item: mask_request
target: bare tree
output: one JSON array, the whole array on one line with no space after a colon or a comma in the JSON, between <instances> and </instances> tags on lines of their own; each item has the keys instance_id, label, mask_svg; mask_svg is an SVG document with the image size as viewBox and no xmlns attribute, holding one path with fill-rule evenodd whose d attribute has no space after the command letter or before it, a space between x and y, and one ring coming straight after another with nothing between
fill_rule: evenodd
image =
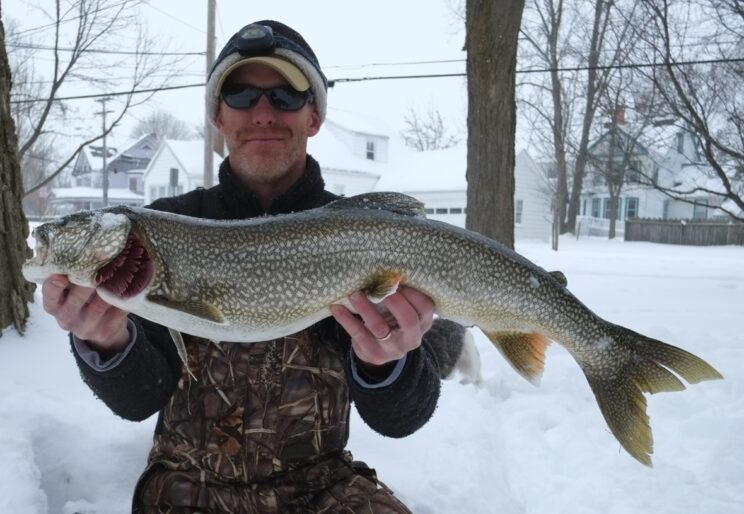
<instances>
[{"instance_id":1,"label":"bare tree","mask_svg":"<svg viewBox=\"0 0 744 514\"><path fill-rule=\"evenodd\" d=\"M13 37L13 49L26 71L14 85L10 98L16 110L20 137L19 154L23 163L29 155L38 153L36 149L40 143L67 149L39 182L27 182L25 195L32 194L49 184L73 162L84 147L101 139L114 129L129 109L148 100L156 90L169 82L178 73L176 61L147 35L145 27L140 23L136 8L140 0L124 0L114 3L103 0L75 0L65 3L55 0L53 9L36 8L40 18L50 21L38 29L30 29ZM113 107L113 115L107 118L105 127L91 122L76 133L69 128L91 120L91 116L72 104L73 100L63 100L65 84L83 84L92 95L111 96L109 107ZM52 52L51 68L41 84L33 66L34 58L40 52ZM151 91L146 94L137 94L139 90Z\"/></svg>"},{"instance_id":2,"label":"bare tree","mask_svg":"<svg viewBox=\"0 0 744 514\"><path fill-rule=\"evenodd\" d=\"M25 280L21 272L21 266L30 252L26 242L28 235L28 225L22 207L23 186L17 154L17 141L14 122L11 116L9 98L11 79L5 44L5 30L0 18L0 260L3 264L0 268L0 335L3 328L12 324L19 333L23 334L29 313L27 305L32 299L35 286Z\"/></svg>"},{"instance_id":3,"label":"bare tree","mask_svg":"<svg viewBox=\"0 0 744 514\"><path fill-rule=\"evenodd\" d=\"M531 108L526 118L530 120L530 114L534 116L530 125L540 134L538 127L546 126L550 135L541 138L547 147L553 147L554 172L555 182L552 187L553 209L552 232L551 242L553 250L558 250L558 239L564 218L567 199L567 145L566 141L569 131L567 122L570 118L567 111L570 106L563 101L566 95L565 86L575 81L564 81L559 68L563 60L560 55L571 46L563 39L572 32L563 28L564 0L535 0L527 3L525 20L521 32L526 49L522 52L525 57L537 56L536 66L549 69L549 83L532 81L531 77L524 80L519 86L531 86L535 94L532 98L526 95L522 96L522 103ZM541 99L545 97L548 92L552 102L550 108L545 108ZM526 21L532 17L536 18L534 23Z\"/></svg>"},{"instance_id":4,"label":"bare tree","mask_svg":"<svg viewBox=\"0 0 744 514\"><path fill-rule=\"evenodd\" d=\"M466 227L497 240L510 247L514 247L514 181L516 114L515 88L517 41L525 0L466 0L466 35L468 94L467 208Z\"/></svg>"},{"instance_id":5,"label":"bare tree","mask_svg":"<svg viewBox=\"0 0 744 514\"><path fill-rule=\"evenodd\" d=\"M420 151L443 149L457 145L461 139L452 134L450 127L446 126L439 110L430 108L425 117L422 117L411 107L404 119L406 127L401 133L406 145Z\"/></svg>"},{"instance_id":6,"label":"bare tree","mask_svg":"<svg viewBox=\"0 0 744 514\"><path fill-rule=\"evenodd\" d=\"M613 75L613 65L623 62L633 45L633 31L638 22L632 2L620 2L609 0L594 0L590 2L565 2L561 0L531 0L528 5L522 30L523 41L522 56L528 65L522 67L527 71L549 70L547 74L526 73L520 84L520 100L526 108L526 118L531 128L552 152L544 157L555 161L553 248L557 250L557 234L574 230L588 159L588 148L593 135L597 133L594 123L599 107L599 100Z\"/></svg>"},{"instance_id":7,"label":"bare tree","mask_svg":"<svg viewBox=\"0 0 744 514\"><path fill-rule=\"evenodd\" d=\"M133 130L131 136L137 138L149 134L155 134L160 140L164 139L187 140L194 139L198 136L191 127L184 121L178 118L168 111L162 110L158 110L140 120Z\"/></svg>"},{"instance_id":8,"label":"bare tree","mask_svg":"<svg viewBox=\"0 0 744 514\"><path fill-rule=\"evenodd\" d=\"M733 57L740 57L744 44L744 8L739 0L640 0L641 6L653 25L644 35L644 41L649 49L648 58L661 63L661 67L653 68L647 75L661 99L680 124L696 136L709 169L703 170L696 184L666 187L653 180L653 185L673 199L692 203L691 194L704 193L717 200L714 207L739 220L744 222L744 92L741 86L744 75L744 66ZM689 63L702 58L708 61L696 64Z\"/></svg>"}]
</instances>

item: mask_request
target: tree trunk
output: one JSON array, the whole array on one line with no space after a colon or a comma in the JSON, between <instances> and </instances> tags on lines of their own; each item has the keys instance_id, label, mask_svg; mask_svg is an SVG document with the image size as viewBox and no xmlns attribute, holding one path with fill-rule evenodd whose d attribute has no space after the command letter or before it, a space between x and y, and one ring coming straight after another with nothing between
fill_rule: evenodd
<instances>
[{"instance_id":1,"label":"tree trunk","mask_svg":"<svg viewBox=\"0 0 744 514\"><path fill-rule=\"evenodd\" d=\"M466 227L497 240L510 247L514 247L514 182L516 111L515 90L517 41L525 0L466 0L466 36L468 91L468 109L467 206Z\"/></svg>"},{"instance_id":2,"label":"tree trunk","mask_svg":"<svg viewBox=\"0 0 744 514\"><path fill-rule=\"evenodd\" d=\"M587 61L588 71L587 88L585 100L585 107L580 141L574 168L572 186L570 194L566 221L563 228L563 232L576 232L576 222L579 211L581 196L588 158L588 148L591 129L598 104L596 100L604 86L605 78L603 78L601 85L597 83L597 72L596 67L599 62L600 52L604 45L604 30L603 25L607 23L608 14L606 14L603 22L603 15L607 8L607 0L595 0L594 17L589 55Z\"/></svg>"},{"instance_id":3,"label":"tree trunk","mask_svg":"<svg viewBox=\"0 0 744 514\"><path fill-rule=\"evenodd\" d=\"M3 328L13 324L19 333L23 334L29 313L27 303L33 299L34 284L27 282L21 274L21 267L25 259L31 252L26 243L28 235L28 225L22 207L23 186L17 151L17 138L15 132L15 125L10 113L9 95L11 82L5 43L4 26L0 20L0 264L0 321L0 336Z\"/></svg>"}]
</instances>

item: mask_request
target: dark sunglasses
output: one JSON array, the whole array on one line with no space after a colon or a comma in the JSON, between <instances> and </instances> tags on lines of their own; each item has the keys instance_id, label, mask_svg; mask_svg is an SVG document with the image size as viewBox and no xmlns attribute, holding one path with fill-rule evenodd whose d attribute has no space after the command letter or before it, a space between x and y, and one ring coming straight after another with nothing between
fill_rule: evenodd
<instances>
[{"instance_id":1,"label":"dark sunglasses","mask_svg":"<svg viewBox=\"0 0 744 514\"><path fill-rule=\"evenodd\" d=\"M262 95L266 96L270 104L275 108L284 111L296 111L302 108L307 102L312 101L313 96L310 90L304 91L298 91L289 86L279 86L265 89L245 84L226 84L223 88L221 94L222 98L228 106L234 109L250 109L255 107L259 101Z\"/></svg>"}]
</instances>

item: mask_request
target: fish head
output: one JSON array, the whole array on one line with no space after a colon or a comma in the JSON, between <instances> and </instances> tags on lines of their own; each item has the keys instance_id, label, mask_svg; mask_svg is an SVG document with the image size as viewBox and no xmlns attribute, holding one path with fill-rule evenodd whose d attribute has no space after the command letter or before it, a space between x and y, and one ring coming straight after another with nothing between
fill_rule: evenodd
<instances>
[{"instance_id":1,"label":"fish head","mask_svg":"<svg viewBox=\"0 0 744 514\"><path fill-rule=\"evenodd\" d=\"M131 228L131 221L125 214L105 211L82 211L41 225L32 231L36 241L34 256L23 265L23 274L28 281L41 282L53 274L66 274L72 283L88 287L97 287L99 271L119 256L126 247Z\"/></svg>"}]
</instances>

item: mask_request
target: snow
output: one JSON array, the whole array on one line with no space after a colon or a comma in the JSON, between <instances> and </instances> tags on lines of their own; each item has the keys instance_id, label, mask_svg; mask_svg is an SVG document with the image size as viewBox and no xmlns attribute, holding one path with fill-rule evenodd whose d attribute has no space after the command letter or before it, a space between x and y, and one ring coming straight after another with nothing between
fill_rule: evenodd
<instances>
[{"instance_id":1,"label":"snow","mask_svg":"<svg viewBox=\"0 0 744 514\"><path fill-rule=\"evenodd\" d=\"M60 199L65 198L69 199L82 198L100 198L102 194L101 188L96 188L85 186L75 186L77 187L59 188L54 188L51 193L55 198ZM108 197L112 202L119 201L137 200L142 201L143 195L133 192L127 188L108 188Z\"/></svg>"},{"instance_id":2,"label":"snow","mask_svg":"<svg viewBox=\"0 0 744 514\"><path fill-rule=\"evenodd\" d=\"M516 374L479 331L475 335L483 363L482 387L446 381L435 417L412 437L396 440L377 436L353 413L350 447L356 457L376 468L379 475L415 513L588 514L681 514L741 514L744 510L744 343L741 318L744 295L744 247L690 247L589 239L562 238L558 254L543 243L523 242L516 249L546 269L564 271L571 291L604 318L681 347L706 359L725 376L725 380L694 385L684 392L660 394L647 398L655 439L654 468L643 467L623 451L608 430L582 372L568 353L557 345L550 346L541 386L535 388ZM122 514L129 511L132 488L145 464L155 419L136 424L116 418L81 382L64 333L41 308L38 292L25 338L8 328L0 339L0 512L27 514L48 513Z\"/></svg>"}]
</instances>

